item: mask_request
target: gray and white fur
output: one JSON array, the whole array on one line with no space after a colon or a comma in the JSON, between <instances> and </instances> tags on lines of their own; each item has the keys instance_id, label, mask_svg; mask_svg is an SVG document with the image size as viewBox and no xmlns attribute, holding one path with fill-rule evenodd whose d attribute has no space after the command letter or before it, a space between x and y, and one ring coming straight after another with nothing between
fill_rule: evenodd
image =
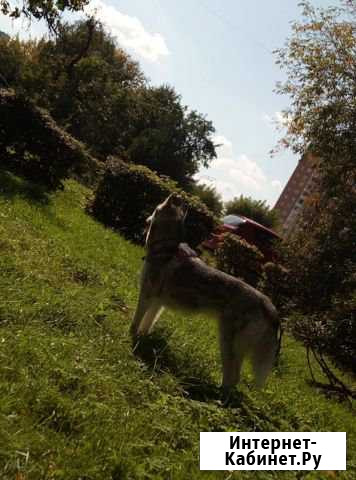
<instances>
[{"instance_id":1,"label":"gray and white fur","mask_svg":"<svg viewBox=\"0 0 356 480\"><path fill-rule=\"evenodd\" d=\"M184 222L186 214L183 201L179 196L171 195L157 207L147 222L146 247L147 251L142 272L139 299L130 330L132 337L136 340L141 336L149 334L165 307L175 309L211 313L218 319L223 376L222 383L224 392L228 394L239 381L242 364L245 357L251 357L257 387L262 387L273 365L278 349L278 336L279 324L277 312L269 298L243 281L206 265L187 244L183 243Z\"/></svg>"}]
</instances>

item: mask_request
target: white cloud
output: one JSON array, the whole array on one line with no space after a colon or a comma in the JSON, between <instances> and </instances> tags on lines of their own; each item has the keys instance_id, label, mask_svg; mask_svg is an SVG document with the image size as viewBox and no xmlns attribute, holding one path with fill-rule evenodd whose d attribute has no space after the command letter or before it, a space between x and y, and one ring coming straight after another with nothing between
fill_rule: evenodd
<instances>
[{"instance_id":1,"label":"white cloud","mask_svg":"<svg viewBox=\"0 0 356 480\"><path fill-rule=\"evenodd\" d=\"M266 183L267 180L265 174L255 161L251 159L245 154L240 154L234 162L234 166L229 170L229 176L244 186L249 188L255 191L260 191Z\"/></svg>"},{"instance_id":2,"label":"white cloud","mask_svg":"<svg viewBox=\"0 0 356 480\"><path fill-rule=\"evenodd\" d=\"M161 58L170 54L164 38L161 34L148 32L144 27L142 23L138 18L121 13L116 7L107 4L101 0L93 0L86 9L85 11L90 14L94 13L97 18L102 21L105 25L117 39L122 47L130 49L145 59L152 62L158 62Z\"/></svg>"},{"instance_id":3,"label":"white cloud","mask_svg":"<svg viewBox=\"0 0 356 480\"><path fill-rule=\"evenodd\" d=\"M277 180L273 180L269 179L259 164L246 154L240 154L236 156L233 151L233 147L232 142L222 135L217 135L213 138L214 144L222 144L217 149L217 159L213 160L209 169L203 168L195 177L199 182L214 186L221 195L225 201L241 194L245 196L251 196L254 198L263 199L272 204L275 200L281 188L281 183Z\"/></svg>"},{"instance_id":4,"label":"white cloud","mask_svg":"<svg viewBox=\"0 0 356 480\"><path fill-rule=\"evenodd\" d=\"M236 190L233 183L227 181L215 179L212 178L208 175L198 174L196 178L200 183L212 186L216 189L217 192L221 194L224 200L230 199L234 197Z\"/></svg>"},{"instance_id":5,"label":"white cloud","mask_svg":"<svg viewBox=\"0 0 356 480\"><path fill-rule=\"evenodd\" d=\"M84 10L87 15L95 14L96 18L102 21L123 48L126 48L139 55L146 60L153 62L157 62L170 54L164 38L161 34L148 32L138 18L124 14L115 7L107 4L102 0L92 0ZM14 20L4 15L0 15L0 29L12 35L19 34L21 38L39 38L47 33L46 25L44 21L37 22L30 22L22 18ZM77 18L81 18L82 14L69 15L65 16L65 19L70 20Z\"/></svg>"}]
</instances>

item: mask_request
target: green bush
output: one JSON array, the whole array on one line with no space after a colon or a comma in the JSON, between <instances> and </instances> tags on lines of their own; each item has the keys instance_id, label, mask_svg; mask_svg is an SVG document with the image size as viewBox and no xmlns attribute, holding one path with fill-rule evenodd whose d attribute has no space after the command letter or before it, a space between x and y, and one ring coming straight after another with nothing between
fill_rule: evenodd
<instances>
[{"instance_id":1,"label":"green bush","mask_svg":"<svg viewBox=\"0 0 356 480\"><path fill-rule=\"evenodd\" d=\"M288 320L288 327L293 333L297 339L302 341L305 346L320 356L324 356L336 366L341 367L354 375L356 374L355 362L356 340L356 326L355 317L356 299L354 295L354 299L347 304L343 300L343 305L338 307L334 312L328 313L324 312L311 315L307 317L299 312L294 313Z\"/></svg>"},{"instance_id":2,"label":"green bush","mask_svg":"<svg viewBox=\"0 0 356 480\"><path fill-rule=\"evenodd\" d=\"M353 282L353 288L349 290L348 294L337 295L331 299L330 307L326 310L306 315L297 310L288 320L288 326L296 337L303 342L306 347L311 349L321 356L326 355L335 365L355 374L356 370L355 358L356 352L356 323L355 318L356 306L355 279Z\"/></svg>"},{"instance_id":3,"label":"green bush","mask_svg":"<svg viewBox=\"0 0 356 480\"><path fill-rule=\"evenodd\" d=\"M116 158L112 157L107 160L105 173L97 188L94 200L90 207L91 212L101 222L119 231L126 237L138 243L142 243L146 219L153 211L157 205L173 192L179 193L185 200L189 208L185 224L186 240L193 248L202 242L215 227L217 222L214 216L200 200L179 189L173 181L167 177L162 178L146 167L138 165L128 164Z\"/></svg>"},{"instance_id":4,"label":"green bush","mask_svg":"<svg viewBox=\"0 0 356 480\"><path fill-rule=\"evenodd\" d=\"M282 265L271 262L267 262L263 267L263 272L262 277L258 285L258 288L271 298L274 304L282 315L288 312L293 305L291 303L291 288L290 275L287 269L282 266Z\"/></svg>"},{"instance_id":5,"label":"green bush","mask_svg":"<svg viewBox=\"0 0 356 480\"><path fill-rule=\"evenodd\" d=\"M221 270L233 276L240 277L248 283L254 286L256 286L262 275L263 254L254 246L250 244L240 237L229 233L224 235L224 239L217 251L217 267Z\"/></svg>"},{"instance_id":6,"label":"green bush","mask_svg":"<svg viewBox=\"0 0 356 480\"><path fill-rule=\"evenodd\" d=\"M210 185L207 185L203 183L199 184L193 184L191 191L192 194L200 198L200 199L217 217L221 217L223 210L223 201L221 195L217 192L216 188Z\"/></svg>"},{"instance_id":7,"label":"green bush","mask_svg":"<svg viewBox=\"0 0 356 480\"><path fill-rule=\"evenodd\" d=\"M62 180L74 175L88 182L95 177L100 169L99 163L86 152L82 144L77 141L58 126L47 112L35 106L35 104L23 96L17 95L11 90L0 89L0 165L51 189L60 188Z\"/></svg>"}]
</instances>

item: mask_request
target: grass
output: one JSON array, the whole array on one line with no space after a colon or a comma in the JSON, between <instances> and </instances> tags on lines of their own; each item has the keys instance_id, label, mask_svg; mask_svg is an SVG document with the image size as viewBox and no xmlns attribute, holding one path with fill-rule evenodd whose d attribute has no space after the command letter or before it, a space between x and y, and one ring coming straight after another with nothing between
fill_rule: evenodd
<instances>
[{"instance_id":1,"label":"grass","mask_svg":"<svg viewBox=\"0 0 356 480\"><path fill-rule=\"evenodd\" d=\"M220 366L215 323L200 316L165 313L154 334L133 354L128 329L137 296L138 279L143 251L96 222L85 213L85 206L92 192L73 181L67 181L64 190L50 195L7 172L0 172L0 476L3 480L51 479L80 480L113 479L255 479L274 478L293 479L356 478L356 423L354 413L349 404L327 397L308 384L309 375L303 348L291 338L285 338L280 365L273 373L267 386L261 393L253 390L250 369L246 368L240 391L228 409L221 406L219 394ZM199 472L199 431L347 431L348 470L344 472Z\"/></svg>"}]
</instances>

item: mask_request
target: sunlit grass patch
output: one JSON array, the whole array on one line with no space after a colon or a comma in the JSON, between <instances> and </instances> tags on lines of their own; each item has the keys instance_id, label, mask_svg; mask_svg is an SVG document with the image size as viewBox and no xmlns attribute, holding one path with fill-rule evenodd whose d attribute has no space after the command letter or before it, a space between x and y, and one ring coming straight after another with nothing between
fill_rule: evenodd
<instances>
[{"instance_id":1,"label":"sunlit grass patch","mask_svg":"<svg viewBox=\"0 0 356 480\"><path fill-rule=\"evenodd\" d=\"M219 391L220 365L216 326L213 319L165 311L154 333L133 353L128 328L137 297L139 273L142 263L143 250L96 222L85 213L85 204L92 192L72 181L68 181L64 190L39 199L31 191L36 188L16 177L1 173L0 205L0 478L5 479L120 479L255 478L298 478L295 472L242 472L231 474L199 471L199 431L347 431L349 467L339 478L355 478L355 416L349 405L327 397L308 384L309 377L304 350L295 340L285 337L280 364L274 371L265 389L259 392L254 389L249 365L244 369L242 383L229 408L222 408ZM327 478L320 472L311 472L305 478Z\"/></svg>"}]
</instances>

